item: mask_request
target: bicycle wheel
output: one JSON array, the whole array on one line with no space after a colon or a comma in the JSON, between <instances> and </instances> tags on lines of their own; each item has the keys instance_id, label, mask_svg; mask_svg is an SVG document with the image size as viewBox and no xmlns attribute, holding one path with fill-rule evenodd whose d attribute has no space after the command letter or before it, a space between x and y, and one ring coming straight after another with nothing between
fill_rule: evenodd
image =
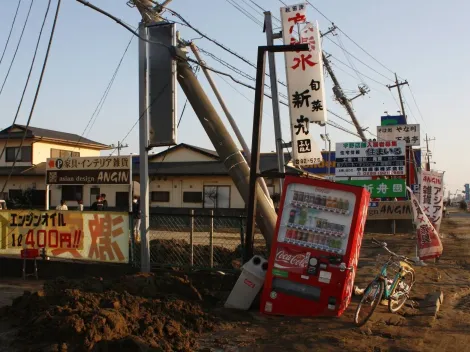
<instances>
[{"instance_id":1,"label":"bicycle wheel","mask_svg":"<svg viewBox=\"0 0 470 352\"><path fill-rule=\"evenodd\" d=\"M395 313L402 308L409 296L411 289L414 284L415 280L415 276L413 271L407 271L403 277L399 281L394 291L390 296L388 304L388 308L391 313Z\"/></svg>"},{"instance_id":2,"label":"bicycle wheel","mask_svg":"<svg viewBox=\"0 0 470 352\"><path fill-rule=\"evenodd\" d=\"M355 312L354 321L357 326L363 326L370 318L381 301L384 291L384 281L375 279L371 282L365 290L362 298Z\"/></svg>"}]
</instances>

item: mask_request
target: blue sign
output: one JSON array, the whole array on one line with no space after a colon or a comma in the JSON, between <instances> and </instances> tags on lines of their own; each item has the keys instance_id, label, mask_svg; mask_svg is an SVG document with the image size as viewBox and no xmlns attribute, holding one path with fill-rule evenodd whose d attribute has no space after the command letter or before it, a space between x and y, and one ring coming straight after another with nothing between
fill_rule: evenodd
<instances>
[{"instance_id":1,"label":"blue sign","mask_svg":"<svg viewBox=\"0 0 470 352\"><path fill-rule=\"evenodd\" d=\"M465 199L466 201L470 201L470 184L466 184L464 185L465 191Z\"/></svg>"},{"instance_id":2,"label":"blue sign","mask_svg":"<svg viewBox=\"0 0 470 352\"><path fill-rule=\"evenodd\" d=\"M374 207L374 208L379 206L379 202L370 202L369 205L369 207Z\"/></svg>"},{"instance_id":3,"label":"blue sign","mask_svg":"<svg viewBox=\"0 0 470 352\"><path fill-rule=\"evenodd\" d=\"M407 124L406 120L404 115L388 116L389 115L385 116L381 116L381 126L397 125L406 124Z\"/></svg>"},{"instance_id":4,"label":"blue sign","mask_svg":"<svg viewBox=\"0 0 470 352\"><path fill-rule=\"evenodd\" d=\"M328 165L330 161L330 174L333 175L335 174L336 160L334 151L332 151L329 159L328 151L323 151L321 152L322 154L323 160L320 164L314 165L310 168L305 168L306 171L313 174L328 174Z\"/></svg>"},{"instance_id":5,"label":"blue sign","mask_svg":"<svg viewBox=\"0 0 470 352\"><path fill-rule=\"evenodd\" d=\"M420 185L418 184L412 184L410 188L411 188L414 194L419 193Z\"/></svg>"}]
</instances>

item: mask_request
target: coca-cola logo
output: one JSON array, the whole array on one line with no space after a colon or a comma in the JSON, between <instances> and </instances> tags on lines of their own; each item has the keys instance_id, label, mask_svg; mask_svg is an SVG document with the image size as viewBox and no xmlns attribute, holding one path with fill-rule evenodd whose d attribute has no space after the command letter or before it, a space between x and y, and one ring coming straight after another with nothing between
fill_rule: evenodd
<instances>
[{"instance_id":1,"label":"coca-cola logo","mask_svg":"<svg viewBox=\"0 0 470 352\"><path fill-rule=\"evenodd\" d=\"M306 266L308 261L307 255L304 253L297 253L299 254L290 253L287 251L283 249L284 250L278 250L275 260L278 263L282 263L287 264L291 267L295 267L302 268Z\"/></svg>"}]
</instances>

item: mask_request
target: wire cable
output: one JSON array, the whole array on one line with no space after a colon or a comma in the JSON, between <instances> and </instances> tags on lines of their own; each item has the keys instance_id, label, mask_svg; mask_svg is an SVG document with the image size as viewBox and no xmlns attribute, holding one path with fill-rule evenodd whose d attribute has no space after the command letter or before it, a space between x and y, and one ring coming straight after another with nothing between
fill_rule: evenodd
<instances>
[{"instance_id":1,"label":"wire cable","mask_svg":"<svg viewBox=\"0 0 470 352\"><path fill-rule=\"evenodd\" d=\"M263 26L263 24L261 22L248 12L241 6L231 0L224 0L231 5L245 16L257 25L259 25Z\"/></svg>"},{"instance_id":2,"label":"wire cable","mask_svg":"<svg viewBox=\"0 0 470 352\"><path fill-rule=\"evenodd\" d=\"M393 71L382 63L368 52L361 46L348 35L340 28L336 26L336 28L360 49L367 55L371 58L381 66L394 75L394 71ZM316 7L309 1L307 0L306 2L322 16L328 21L332 24L334 25L334 23Z\"/></svg>"},{"instance_id":3,"label":"wire cable","mask_svg":"<svg viewBox=\"0 0 470 352\"><path fill-rule=\"evenodd\" d=\"M48 3L41 27L37 41L34 53L28 74L20 100L17 109L15 116L13 120L12 127L16 123L24 98L27 89L29 84L30 79L36 58L40 42L45 24L50 8L51 0L49 0ZM0 154L0 161L7 147L10 137L11 130L9 130L5 144Z\"/></svg>"},{"instance_id":4,"label":"wire cable","mask_svg":"<svg viewBox=\"0 0 470 352\"><path fill-rule=\"evenodd\" d=\"M28 22L31 10L34 0L31 0L31 1L27 14L21 33L15 50L14 54L12 58L8 69L1 88L0 89L0 96L2 93L5 85L10 73L12 67L15 61L18 50L22 41L23 36L26 26Z\"/></svg>"},{"instance_id":5,"label":"wire cable","mask_svg":"<svg viewBox=\"0 0 470 352\"><path fill-rule=\"evenodd\" d=\"M101 110L105 103L109 93L120 69L122 63L124 58L127 53L130 46L135 36L132 35L120 59L111 79L108 84L90 119L81 136L77 143L78 144L83 136L89 125L90 125L88 132L86 133L86 137L88 136L92 129L101 111Z\"/></svg>"},{"instance_id":6,"label":"wire cable","mask_svg":"<svg viewBox=\"0 0 470 352\"><path fill-rule=\"evenodd\" d=\"M423 114L422 114L418 104L417 103L413 92L410 85L409 84L407 85L410 91L412 98L417 109L422 121L425 122L424 119Z\"/></svg>"},{"instance_id":7,"label":"wire cable","mask_svg":"<svg viewBox=\"0 0 470 352\"><path fill-rule=\"evenodd\" d=\"M19 0L15 13L12 24L10 28L9 34L8 34L7 38L2 54L0 58L0 66L2 62L7 48L10 40L11 36L16 20L18 13L22 0Z\"/></svg>"},{"instance_id":8,"label":"wire cable","mask_svg":"<svg viewBox=\"0 0 470 352\"><path fill-rule=\"evenodd\" d=\"M50 36L44 60L39 79L35 94L25 129L20 145L16 153L14 161L9 174L4 184L0 193L3 193L12 175L20 152L25 140L32 117L36 104L42 83L45 71L47 64L52 43L54 35L60 8L61 0L58 0L55 14Z\"/></svg>"}]
</instances>

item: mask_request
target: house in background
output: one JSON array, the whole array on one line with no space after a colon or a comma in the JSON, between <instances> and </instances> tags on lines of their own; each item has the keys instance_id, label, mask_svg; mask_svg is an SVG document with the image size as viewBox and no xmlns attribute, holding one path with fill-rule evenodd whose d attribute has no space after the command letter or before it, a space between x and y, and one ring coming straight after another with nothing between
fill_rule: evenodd
<instances>
[{"instance_id":1,"label":"house in background","mask_svg":"<svg viewBox=\"0 0 470 352\"><path fill-rule=\"evenodd\" d=\"M45 208L45 163L47 159L59 157L63 158L70 157L99 156L101 151L109 148L109 146L81 137L79 135L40 128L15 124L5 129L0 132L0 190L8 179L4 192L0 197L7 200L18 199L27 190L34 208ZM51 205L59 204L61 198L70 201L77 201L77 193L81 193L81 197L86 198L82 187L72 186L61 186L59 193L57 189L51 189ZM18 159L14 165L16 155ZM21 147L23 136L24 142Z\"/></svg>"},{"instance_id":2,"label":"house in background","mask_svg":"<svg viewBox=\"0 0 470 352\"><path fill-rule=\"evenodd\" d=\"M218 213L237 214L245 211L245 204L223 162L215 151L210 150L182 143L159 153L149 156L150 204L153 212L186 212L190 209L216 209ZM2 198L12 200L16 199L27 190L31 195L31 202L34 208L45 209L45 179L47 158L88 157L99 156L101 151L110 149L108 145L82 138L78 135L44 129L19 125L14 125L0 132L0 152L6 146L5 151L0 159L0 186L2 186L11 174ZM63 198L71 209L77 206L77 200L82 199L86 209L92 204L97 194L106 193L109 207L126 211L129 205L129 185L86 185L82 186L64 185L50 185L50 205L53 209ZM260 172L277 171L277 158L275 153L262 153L260 157ZM265 178L270 193L275 200L280 193L278 178ZM139 156L132 156L133 180L139 182ZM18 148L26 130L25 143L18 153ZM12 168L16 153L18 154L18 159L14 168ZM139 193L138 185L135 181L134 192ZM290 155L286 154L285 159L290 161ZM296 170L288 167L289 172L292 173Z\"/></svg>"}]
</instances>

